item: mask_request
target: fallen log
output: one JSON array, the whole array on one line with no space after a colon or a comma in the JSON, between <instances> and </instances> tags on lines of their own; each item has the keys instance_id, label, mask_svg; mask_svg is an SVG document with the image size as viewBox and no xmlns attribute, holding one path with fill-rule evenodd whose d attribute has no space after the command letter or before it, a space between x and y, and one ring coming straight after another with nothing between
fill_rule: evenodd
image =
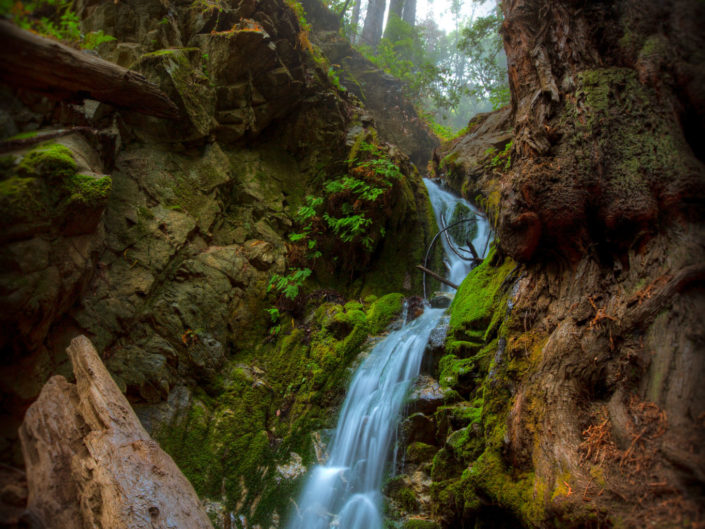
<instances>
[{"instance_id":1,"label":"fallen log","mask_svg":"<svg viewBox=\"0 0 705 529\"><path fill-rule=\"evenodd\" d=\"M416 268L429 275L435 279L457 290L459 287L455 284L444 278L438 274L429 269L424 266L419 264L420 265L416 265Z\"/></svg>"},{"instance_id":2,"label":"fallen log","mask_svg":"<svg viewBox=\"0 0 705 529\"><path fill-rule=\"evenodd\" d=\"M97 57L74 49L58 42L21 29L6 20L0 20L0 80L12 86L37 91L49 97L72 100L81 100L89 98L157 117L175 119L179 117L179 109L160 89L140 74Z\"/></svg>"}]
</instances>

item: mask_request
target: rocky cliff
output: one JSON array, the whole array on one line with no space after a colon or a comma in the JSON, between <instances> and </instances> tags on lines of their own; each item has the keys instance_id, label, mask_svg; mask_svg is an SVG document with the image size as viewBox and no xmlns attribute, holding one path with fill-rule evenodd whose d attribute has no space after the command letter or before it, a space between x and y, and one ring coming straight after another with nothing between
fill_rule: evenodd
<instances>
[{"instance_id":1,"label":"rocky cliff","mask_svg":"<svg viewBox=\"0 0 705 529\"><path fill-rule=\"evenodd\" d=\"M361 101L335 86L324 54L311 44L302 7L274 0L265 2L78 2L73 6L85 32L99 29L116 38L97 48L101 58L139 74L179 109L174 120L155 117L136 100L122 105L111 101L79 100L87 91L59 101L9 84L2 89L1 263L2 460L21 466L17 431L25 411L52 374L72 375L65 349L77 334L89 335L111 374L149 432L170 453L207 504L211 516L220 526L237 517L267 526L285 515L303 469L317 456L311 433L331 426L348 371L369 335L379 333L401 310L401 294L380 297L389 292L418 293L421 277L414 269L435 230L428 194L407 155L389 142ZM339 186L352 178L367 195L355 197ZM312 203L316 210L308 225L299 212ZM282 288L268 287L272 278L285 278ZM293 274L304 269L311 275L297 283ZM346 217L360 222L355 230L345 228ZM310 229L310 237L301 242L295 235Z\"/></svg>"}]
</instances>

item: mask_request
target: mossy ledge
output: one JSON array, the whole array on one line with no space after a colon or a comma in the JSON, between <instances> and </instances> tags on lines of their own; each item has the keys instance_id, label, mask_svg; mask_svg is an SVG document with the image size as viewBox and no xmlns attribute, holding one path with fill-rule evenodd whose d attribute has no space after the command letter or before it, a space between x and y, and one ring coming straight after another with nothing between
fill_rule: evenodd
<instances>
[{"instance_id":1,"label":"mossy ledge","mask_svg":"<svg viewBox=\"0 0 705 529\"><path fill-rule=\"evenodd\" d=\"M462 283L450 308L450 321L445 356L440 360L439 379L441 385L455 390L464 400L436 410L436 421L445 436L445 446L433 455L431 471L434 515L448 524L461 523L482 526L499 514L503 520L529 527L539 527L545 518L547 485L532 473L513 466L504 458L508 419L513 400L512 386L527 374L537 358L536 351L543 344L541 336L523 336L512 312L512 287L516 280L517 264L509 258L503 258L494 247L488 256Z\"/></svg>"},{"instance_id":2,"label":"mossy ledge","mask_svg":"<svg viewBox=\"0 0 705 529\"><path fill-rule=\"evenodd\" d=\"M278 341L256 354L244 352L232 359L222 379L220 389L209 395L203 392L194 394L189 410L172 424L165 424L155 437L176 462L194 486L199 496L218 503L225 512L245 516L250 524L271 525L273 517L284 519L303 482L301 473L286 477L277 469L300 456L303 467L308 467L317 461L312 434L325 436L325 430L334 426L337 408L341 402L350 372L350 366L359 355L369 337L380 334L401 313L404 296L393 292L378 299L372 296L362 303L353 301L345 304L325 303L316 308L299 326L284 324Z\"/></svg>"}]
</instances>

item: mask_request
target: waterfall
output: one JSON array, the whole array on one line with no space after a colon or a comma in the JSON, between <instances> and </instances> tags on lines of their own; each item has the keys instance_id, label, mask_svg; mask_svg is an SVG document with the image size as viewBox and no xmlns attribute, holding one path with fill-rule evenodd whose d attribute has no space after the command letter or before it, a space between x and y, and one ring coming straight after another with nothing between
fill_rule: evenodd
<instances>
[{"instance_id":1,"label":"waterfall","mask_svg":"<svg viewBox=\"0 0 705 529\"><path fill-rule=\"evenodd\" d=\"M298 509L289 525L289 529L382 529L383 523L381 512L382 498L380 490L390 446L404 402L419 371L429 336L445 310L427 308L422 315L393 332L375 346L356 371L345 399L330 448L330 456L325 465L316 466L311 472L298 503ZM473 211L468 203L446 191L432 181L425 180L438 223L447 225L455 215L467 215ZM448 275L450 280L459 284L470 269L470 265L450 250L449 242L444 238L445 262L450 271ZM479 215L474 229L454 233L452 239L458 246L469 240L478 245L484 244L489 229Z\"/></svg>"},{"instance_id":2,"label":"waterfall","mask_svg":"<svg viewBox=\"0 0 705 529\"><path fill-rule=\"evenodd\" d=\"M443 189L439 183L429 179L424 179L439 229L443 226L448 226L462 218L475 218L474 222L468 222L448 230L448 237L441 236L444 252L444 263L447 269L446 278L454 284L460 284L470 270L471 262L462 259L451 249L448 238L452 240L455 246L462 255L470 255L463 247L470 241L481 258L485 256L491 232L489 225L483 217L465 200Z\"/></svg>"}]
</instances>

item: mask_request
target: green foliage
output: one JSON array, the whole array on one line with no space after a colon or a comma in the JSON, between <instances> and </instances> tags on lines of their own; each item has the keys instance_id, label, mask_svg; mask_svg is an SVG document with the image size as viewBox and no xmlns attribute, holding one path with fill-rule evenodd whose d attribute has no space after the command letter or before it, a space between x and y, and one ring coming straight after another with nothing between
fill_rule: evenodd
<instances>
[{"instance_id":1,"label":"green foliage","mask_svg":"<svg viewBox=\"0 0 705 529\"><path fill-rule=\"evenodd\" d=\"M83 41L82 46L86 49L96 49L102 44L106 42L110 42L116 40L112 35L107 35L101 30L98 31L90 32L85 35Z\"/></svg>"},{"instance_id":2,"label":"green foliage","mask_svg":"<svg viewBox=\"0 0 705 529\"><path fill-rule=\"evenodd\" d=\"M338 91L346 92L348 90L343 86L341 85L339 77L336 71L336 67L339 67L339 65L331 65L327 71L327 75L329 79Z\"/></svg>"},{"instance_id":3,"label":"green foliage","mask_svg":"<svg viewBox=\"0 0 705 529\"><path fill-rule=\"evenodd\" d=\"M77 165L71 152L68 148L63 145L56 143L45 143L36 147L24 156L18 168L18 172L24 175L31 176L41 176L56 179L61 179L69 177L75 174L77 169Z\"/></svg>"},{"instance_id":4,"label":"green foliage","mask_svg":"<svg viewBox=\"0 0 705 529\"><path fill-rule=\"evenodd\" d=\"M511 151L513 147L513 140L506 144L503 150L499 152L494 146L487 149L484 154L492 157L490 161L490 166L493 168L506 171L510 169L511 165Z\"/></svg>"},{"instance_id":5,"label":"green foliage","mask_svg":"<svg viewBox=\"0 0 705 529\"><path fill-rule=\"evenodd\" d=\"M360 243L366 251L371 252L374 248L374 240L370 232L373 222L368 212L387 192L393 186L393 182L403 176L398 166L375 144L361 141L348 161L351 167L349 173L329 181L322 186L326 197L306 196L305 203L296 213L295 218L302 231L289 234L290 242L305 244L308 251L307 258L315 258L321 255L319 251L309 252L319 245L320 239L332 234L345 244ZM386 232L381 226L378 233L382 238Z\"/></svg>"},{"instance_id":6,"label":"green foliage","mask_svg":"<svg viewBox=\"0 0 705 529\"><path fill-rule=\"evenodd\" d=\"M372 222L370 219L361 214L347 216L340 218L332 217L324 212L323 217L327 224L332 230L343 242L348 243L353 242L357 237L361 240L364 246L368 251L372 251L372 239L366 235L367 229Z\"/></svg>"},{"instance_id":7,"label":"green foliage","mask_svg":"<svg viewBox=\"0 0 705 529\"><path fill-rule=\"evenodd\" d=\"M28 2L15 2L4 0L0 2L0 15L8 16L20 27L77 46L87 49L94 49L103 43L115 40L112 36L106 34L101 30L84 34L81 30L81 22L78 16L72 9L72 2L68 0L40 0Z\"/></svg>"},{"instance_id":8,"label":"green foliage","mask_svg":"<svg viewBox=\"0 0 705 529\"><path fill-rule=\"evenodd\" d=\"M280 318L280 313L278 309L274 307L269 308L264 309L270 316L271 325L269 330L270 336L274 336L278 335L281 329Z\"/></svg>"},{"instance_id":9,"label":"green foliage","mask_svg":"<svg viewBox=\"0 0 705 529\"><path fill-rule=\"evenodd\" d=\"M468 58L469 76L472 80L469 92L474 95L487 98L492 102L492 106L496 109L509 103L509 94L506 61L504 55L502 39L499 32L503 19L501 11L498 5L494 13L484 17L479 17L462 30L462 36L458 44L458 49Z\"/></svg>"},{"instance_id":10,"label":"green foliage","mask_svg":"<svg viewBox=\"0 0 705 529\"><path fill-rule=\"evenodd\" d=\"M267 292L276 291L289 300L293 300L297 298L305 280L311 275L312 271L308 268L292 270L288 275L284 276L275 273L270 280L267 288Z\"/></svg>"}]
</instances>

